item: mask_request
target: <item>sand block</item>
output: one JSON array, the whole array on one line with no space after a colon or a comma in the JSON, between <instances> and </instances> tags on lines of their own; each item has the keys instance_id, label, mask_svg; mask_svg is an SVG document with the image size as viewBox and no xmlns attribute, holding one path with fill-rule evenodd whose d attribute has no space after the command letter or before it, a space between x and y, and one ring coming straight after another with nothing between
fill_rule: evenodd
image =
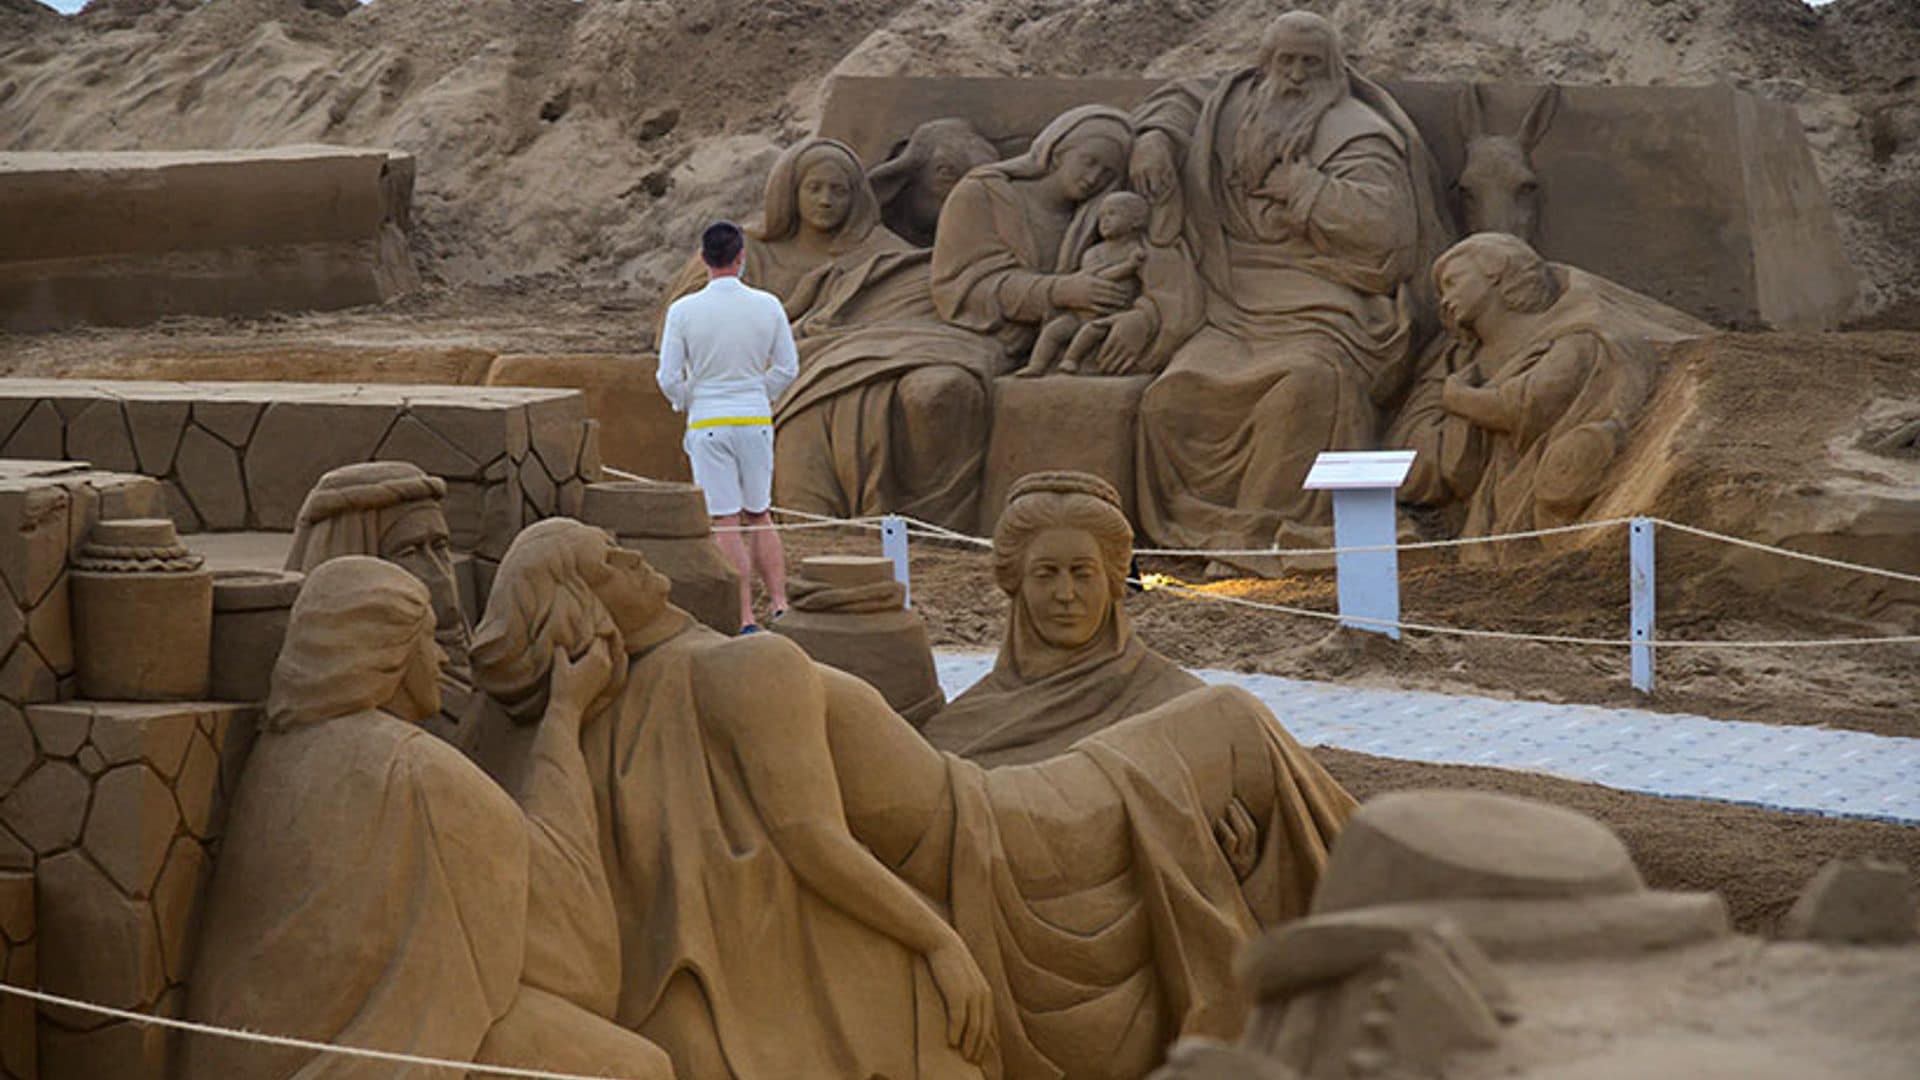
<instances>
[{"instance_id":1,"label":"sand block","mask_svg":"<svg viewBox=\"0 0 1920 1080\"><path fill-rule=\"evenodd\" d=\"M1543 198L1535 246L1550 260L1579 266L1718 325L1818 330L1838 325L1852 305L1858 286L1844 255L1836 220L1795 109L1722 84L1717 86L1568 86L1532 160ZM866 162L876 162L923 121L943 117L963 118L1008 153L1018 150L1049 120L1071 104L1098 103L1130 108L1160 84L1155 80L838 76L828 86L818 132L848 141ZM1432 149L1443 182L1455 180L1464 162L1466 136L1455 104L1468 83L1384 80ZM1515 131L1540 86L1499 84L1481 87L1490 131Z\"/></svg>"},{"instance_id":2,"label":"sand block","mask_svg":"<svg viewBox=\"0 0 1920 1080\"><path fill-rule=\"evenodd\" d=\"M682 481L691 479L690 468L682 447L684 418L674 413L655 383L656 358L652 353L621 354L503 354L495 358L484 379L487 385L569 388L581 390L588 416L600 421L599 458L606 465L641 476L662 480Z\"/></svg>"},{"instance_id":3,"label":"sand block","mask_svg":"<svg viewBox=\"0 0 1920 1080\"><path fill-rule=\"evenodd\" d=\"M450 482L446 510L455 546L496 561L522 526L563 511L562 493L598 476L580 473L591 437L582 394L564 389L376 384L177 382L0 379L0 408L20 408L62 424L83 422L102 401L124 409L133 428L140 467L182 495L171 510L183 529L292 530L300 504L319 476L334 467L373 460L406 460ZM28 590L46 588L47 555L23 543L18 571ZM35 522L63 512L52 504L19 520ZM4 542L0 542L0 575L11 577ZM0 452L16 456L17 431ZM0 503L6 500L6 474L0 473Z\"/></svg>"},{"instance_id":4,"label":"sand block","mask_svg":"<svg viewBox=\"0 0 1920 1080\"><path fill-rule=\"evenodd\" d=\"M29 873L0 872L0 982L30 988L38 986L34 893L33 878ZM27 1078L37 1076L37 1008L33 1002L22 998L0 997L0 1077Z\"/></svg>"},{"instance_id":5,"label":"sand block","mask_svg":"<svg viewBox=\"0 0 1920 1080\"><path fill-rule=\"evenodd\" d=\"M264 149L160 152L25 152L0 154L0 213L11 225L0 241L0 328L19 331L83 324L136 325L169 315L254 315L277 310L322 310L385 302L419 287L404 231L410 215L412 163L406 155L375 148L294 146Z\"/></svg>"},{"instance_id":6,"label":"sand block","mask_svg":"<svg viewBox=\"0 0 1920 1080\"><path fill-rule=\"evenodd\" d=\"M892 581L894 570L891 559L877 556L843 555L817 555L802 559L800 576L831 586L859 586Z\"/></svg>"},{"instance_id":7,"label":"sand block","mask_svg":"<svg viewBox=\"0 0 1920 1080\"><path fill-rule=\"evenodd\" d=\"M1065 469L1089 472L1111 483L1120 495L1122 510L1134 520L1135 425L1140 399L1151 379L1147 376L1096 376L1056 375L1035 378L1001 377L994 381L993 422L985 466L979 531L984 535L992 533L1013 484L1022 476L1036 471Z\"/></svg>"},{"instance_id":8,"label":"sand block","mask_svg":"<svg viewBox=\"0 0 1920 1080\"><path fill-rule=\"evenodd\" d=\"M1782 938L1849 944L1896 944L1914 941L1920 934L1920 912L1907 866L1876 860L1833 859L1822 867L1784 918L1779 931Z\"/></svg>"},{"instance_id":9,"label":"sand block","mask_svg":"<svg viewBox=\"0 0 1920 1080\"><path fill-rule=\"evenodd\" d=\"M1434 790L1388 794L1364 804L1344 828L1313 899L1316 914L1393 903L1469 899L1568 899L1639 892L1644 886L1625 846L1611 830L1582 814L1543 803L1491 793Z\"/></svg>"},{"instance_id":10,"label":"sand block","mask_svg":"<svg viewBox=\"0 0 1920 1080\"><path fill-rule=\"evenodd\" d=\"M702 490L692 483L611 480L588 484L583 495L582 520L619 535L665 538L697 539L712 536L711 522Z\"/></svg>"}]
</instances>

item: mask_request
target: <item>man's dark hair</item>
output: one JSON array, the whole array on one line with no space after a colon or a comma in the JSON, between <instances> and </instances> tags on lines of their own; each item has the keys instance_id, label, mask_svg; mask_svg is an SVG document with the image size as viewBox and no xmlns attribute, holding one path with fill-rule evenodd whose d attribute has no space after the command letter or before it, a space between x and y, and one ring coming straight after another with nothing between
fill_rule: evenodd
<instances>
[{"instance_id":1,"label":"man's dark hair","mask_svg":"<svg viewBox=\"0 0 1920 1080\"><path fill-rule=\"evenodd\" d=\"M708 267L716 269L730 265L739 255L744 245L744 235L739 226L729 221L719 221L710 225L703 231L701 241L701 258Z\"/></svg>"}]
</instances>

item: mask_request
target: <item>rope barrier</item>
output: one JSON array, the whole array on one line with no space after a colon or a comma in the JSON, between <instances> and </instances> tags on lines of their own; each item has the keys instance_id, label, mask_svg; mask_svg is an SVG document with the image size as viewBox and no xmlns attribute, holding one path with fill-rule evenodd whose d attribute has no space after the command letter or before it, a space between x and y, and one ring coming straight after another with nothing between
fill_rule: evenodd
<instances>
[{"instance_id":1,"label":"rope barrier","mask_svg":"<svg viewBox=\"0 0 1920 1080\"><path fill-rule=\"evenodd\" d=\"M1325 621L1349 623L1437 635L1583 646L1620 648L1642 645L1658 649L1820 648L1894 644L1920 644L1920 635L1901 635L1884 637L1748 641L1656 640L1645 643L1626 638L1604 638L1456 627L1342 614L1210 593L1148 577L1127 579L1147 591L1168 591L1180 596Z\"/></svg>"},{"instance_id":2,"label":"rope barrier","mask_svg":"<svg viewBox=\"0 0 1920 1080\"><path fill-rule=\"evenodd\" d=\"M1920 635L1815 639L1785 639L1750 641L1656 640L1647 641L1443 626L1321 611L1204 592L1155 577L1128 579L1148 591L1168 591L1187 598L1208 600L1299 617L1446 636L1616 648L1643 646L1658 649L1758 649L1837 648L1920 643ZM1315 548L1258 548L1220 549L1134 548L1133 555L1165 557L1228 557L1241 556L1320 557L1373 552L1426 550L1516 541L1613 528L1632 523L1632 517L1616 518L1493 535L1379 545ZM1651 524L1718 542L1847 571L1920 584L1918 575L1793 550L1658 518L1646 518ZM839 518L776 506L771 511L800 521L752 526L716 527L716 531L796 530L839 526L882 532L884 516ZM994 541L906 515L891 515L907 525L908 536L991 549ZM628 480L648 479L605 466L604 471Z\"/></svg>"},{"instance_id":3,"label":"rope barrier","mask_svg":"<svg viewBox=\"0 0 1920 1080\"><path fill-rule=\"evenodd\" d=\"M1906 573L1817 555L1724 534L1659 518L1651 518L1656 524L1681 532L1732 545L1835 568L1912 583L1920 584L1920 575Z\"/></svg>"},{"instance_id":4,"label":"rope barrier","mask_svg":"<svg viewBox=\"0 0 1920 1080\"><path fill-rule=\"evenodd\" d=\"M31 989L0 983L0 992L56 1006L132 1022L239 1041L429 1068L454 1070L460 1075L472 1074L518 1078L522 1080L623 1080L618 1074L586 1075L457 1061L226 1028L110 1007Z\"/></svg>"},{"instance_id":5,"label":"rope barrier","mask_svg":"<svg viewBox=\"0 0 1920 1080\"><path fill-rule=\"evenodd\" d=\"M1479 537L1463 537L1382 545L1360 545L1341 547L1307 548L1184 549L1170 548L1134 548L1134 555L1173 557L1271 556L1298 557L1434 549L1507 542L1602 529L1631 524L1631 517L1618 517L1603 520Z\"/></svg>"}]
</instances>

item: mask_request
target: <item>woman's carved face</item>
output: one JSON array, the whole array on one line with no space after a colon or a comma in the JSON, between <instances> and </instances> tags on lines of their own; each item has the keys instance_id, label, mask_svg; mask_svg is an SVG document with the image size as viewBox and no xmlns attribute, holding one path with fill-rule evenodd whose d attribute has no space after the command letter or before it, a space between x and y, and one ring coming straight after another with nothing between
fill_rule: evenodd
<instances>
[{"instance_id":1,"label":"woman's carved face","mask_svg":"<svg viewBox=\"0 0 1920 1080\"><path fill-rule=\"evenodd\" d=\"M1126 154L1120 144L1111 138L1095 135L1072 140L1060 150L1055 169L1060 175L1063 193L1077 203L1092 197L1121 175L1126 165Z\"/></svg>"},{"instance_id":2,"label":"woman's carved face","mask_svg":"<svg viewBox=\"0 0 1920 1080\"><path fill-rule=\"evenodd\" d=\"M1049 528L1038 533L1027 545L1020 596L1045 643L1063 650L1077 649L1091 641L1107 617L1112 600L1098 542L1089 532L1071 528Z\"/></svg>"},{"instance_id":3,"label":"woman's carved face","mask_svg":"<svg viewBox=\"0 0 1920 1080\"><path fill-rule=\"evenodd\" d=\"M833 234L844 225L851 209L853 194L852 184L845 170L835 161L822 161L809 166L799 179L796 202L799 215L804 224L817 232Z\"/></svg>"}]
</instances>

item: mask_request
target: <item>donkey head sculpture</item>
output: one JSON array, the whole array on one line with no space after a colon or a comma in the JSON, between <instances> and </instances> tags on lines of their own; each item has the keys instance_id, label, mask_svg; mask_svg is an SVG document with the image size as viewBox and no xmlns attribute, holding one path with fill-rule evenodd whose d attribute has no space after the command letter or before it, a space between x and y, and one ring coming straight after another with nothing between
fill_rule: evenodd
<instances>
[{"instance_id":1,"label":"donkey head sculpture","mask_svg":"<svg viewBox=\"0 0 1920 1080\"><path fill-rule=\"evenodd\" d=\"M1487 231L1508 233L1529 241L1535 240L1540 210L1540 181L1531 163L1532 152L1550 125L1559 101L1559 86L1547 85L1535 96L1517 133L1510 134L1488 133L1478 85L1471 85L1458 94L1456 103L1466 146L1465 163L1453 187L1460 219L1468 234Z\"/></svg>"}]
</instances>

